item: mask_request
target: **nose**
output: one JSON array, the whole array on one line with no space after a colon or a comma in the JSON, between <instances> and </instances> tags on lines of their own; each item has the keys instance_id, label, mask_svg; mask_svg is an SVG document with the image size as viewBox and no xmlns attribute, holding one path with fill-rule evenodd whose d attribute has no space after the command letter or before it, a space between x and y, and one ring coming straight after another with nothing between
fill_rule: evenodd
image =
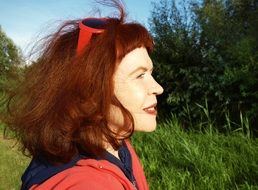
<instances>
[{"instance_id":1,"label":"nose","mask_svg":"<svg viewBox=\"0 0 258 190\"><path fill-rule=\"evenodd\" d=\"M153 78L153 83L149 91L149 95L154 94L154 95L158 95L162 94L164 90L162 86Z\"/></svg>"}]
</instances>

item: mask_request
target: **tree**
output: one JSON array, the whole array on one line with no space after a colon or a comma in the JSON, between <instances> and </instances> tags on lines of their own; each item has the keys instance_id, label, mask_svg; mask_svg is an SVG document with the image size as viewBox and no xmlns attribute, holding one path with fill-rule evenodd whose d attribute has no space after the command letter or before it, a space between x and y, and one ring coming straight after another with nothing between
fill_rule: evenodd
<instances>
[{"instance_id":1,"label":"tree","mask_svg":"<svg viewBox=\"0 0 258 190\"><path fill-rule=\"evenodd\" d=\"M8 81L9 77L16 73L19 68L24 62L24 61L21 54L19 49L16 46L11 39L7 37L7 36L2 29L0 25L0 88L1 92L3 91L3 87Z\"/></svg>"},{"instance_id":2,"label":"tree","mask_svg":"<svg viewBox=\"0 0 258 190\"><path fill-rule=\"evenodd\" d=\"M165 92L162 98L164 113L169 111L179 116L181 120L189 126L194 122L200 122L205 118L223 125L227 120L226 116L230 116L231 120L238 124L241 122L239 117L240 113L248 117L253 126L257 126L258 116L258 45L258 35L256 34L258 23L258 4L257 0L221 0L185 1L181 4L176 4L176 1L161 0L159 3L155 3L150 20L151 31L153 34L156 48L153 55L154 63L157 69L156 76L165 88Z\"/></svg>"}]
</instances>

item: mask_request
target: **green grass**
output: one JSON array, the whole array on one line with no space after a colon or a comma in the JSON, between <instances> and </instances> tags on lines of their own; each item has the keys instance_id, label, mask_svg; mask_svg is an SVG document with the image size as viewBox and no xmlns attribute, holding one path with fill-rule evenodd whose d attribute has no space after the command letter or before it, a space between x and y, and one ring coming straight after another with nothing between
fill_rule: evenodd
<instances>
[{"instance_id":1,"label":"green grass","mask_svg":"<svg viewBox=\"0 0 258 190\"><path fill-rule=\"evenodd\" d=\"M233 132L226 135L220 134L209 128L206 132L183 131L179 126L175 118L175 120L159 125L155 133L147 134L136 134L133 139L133 142L144 166L146 175L150 185L150 189L155 190L162 190L166 189L177 190L183 190L187 189L194 190L223 190L234 189L251 190L258 189L258 141L250 138L242 133Z\"/></svg>"},{"instance_id":2,"label":"green grass","mask_svg":"<svg viewBox=\"0 0 258 190\"><path fill-rule=\"evenodd\" d=\"M175 119L159 125L155 133L139 133L135 134L132 140L144 166L151 190L231 190L253 190L258 189L258 143L257 139L252 139L249 135L245 135L239 130L235 132L228 133L224 135L212 130L211 124L206 132L190 131L186 132L181 129L176 119ZM4 140L2 137L2 131L0 128L0 153L0 190L6 190L19 189L20 183L20 177L30 160L17 151L17 148L13 148L14 140Z\"/></svg>"},{"instance_id":3,"label":"green grass","mask_svg":"<svg viewBox=\"0 0 258 190\"><path fill-rule=\"evenodd\" d=\"M2 130L0 130L0 182L0 190L18 190L20 186L20 178L25 168L28 164L29 160L28 158L24 156L18 151L16 146L14 147L15 142L16 141L12 140L3 139Z\"/></svg>"}]
</instances>

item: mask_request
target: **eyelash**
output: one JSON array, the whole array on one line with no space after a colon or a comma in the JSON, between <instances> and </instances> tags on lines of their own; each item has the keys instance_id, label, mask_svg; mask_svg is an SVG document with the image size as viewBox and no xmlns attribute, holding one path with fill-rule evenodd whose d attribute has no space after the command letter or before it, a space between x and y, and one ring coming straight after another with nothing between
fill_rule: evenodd
<instances>
[{"instance_id":1,"label":"eyelash","mask_svg":"<svg viewBox=\"0 0 258 190\"><path fill-rule=\"evenodd\" d=\"M135 78L139 79L144 78L142 77L146 74L144 73L142 73Z\"/></svg>"}]
</instances>

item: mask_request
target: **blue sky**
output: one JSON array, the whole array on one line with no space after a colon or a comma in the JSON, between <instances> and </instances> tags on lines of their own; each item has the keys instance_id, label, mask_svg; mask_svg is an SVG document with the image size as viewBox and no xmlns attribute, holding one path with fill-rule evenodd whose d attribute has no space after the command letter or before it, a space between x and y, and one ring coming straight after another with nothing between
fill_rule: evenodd
<instances>
[{"instance_id":1,"label":"blue sky","mask_svg":"<svg viewBox=\"0 0 258 190\"><path fill-rule=\"evenodd\" d=\"M0 0L0 24L2 28L9 37L13 40L15 44L21 48L24 53L26 53L26 51L33 42L33 39L37 38L38 33L39 34L44 36L44 32L47 31L48 27L66 19L74 19L83 18L89 16L99 16L95 13L98 7L102 10L102 16L109 16L112 12L110 9L104 8L95 3L94 4L94 0ZM128 18L131 20L136 20L141 23L148 27L148 19L150 16L150 12L152 8L152 4L150 3L154 0L124 0L128 14Z\"/></svg>"}]
</instances>

